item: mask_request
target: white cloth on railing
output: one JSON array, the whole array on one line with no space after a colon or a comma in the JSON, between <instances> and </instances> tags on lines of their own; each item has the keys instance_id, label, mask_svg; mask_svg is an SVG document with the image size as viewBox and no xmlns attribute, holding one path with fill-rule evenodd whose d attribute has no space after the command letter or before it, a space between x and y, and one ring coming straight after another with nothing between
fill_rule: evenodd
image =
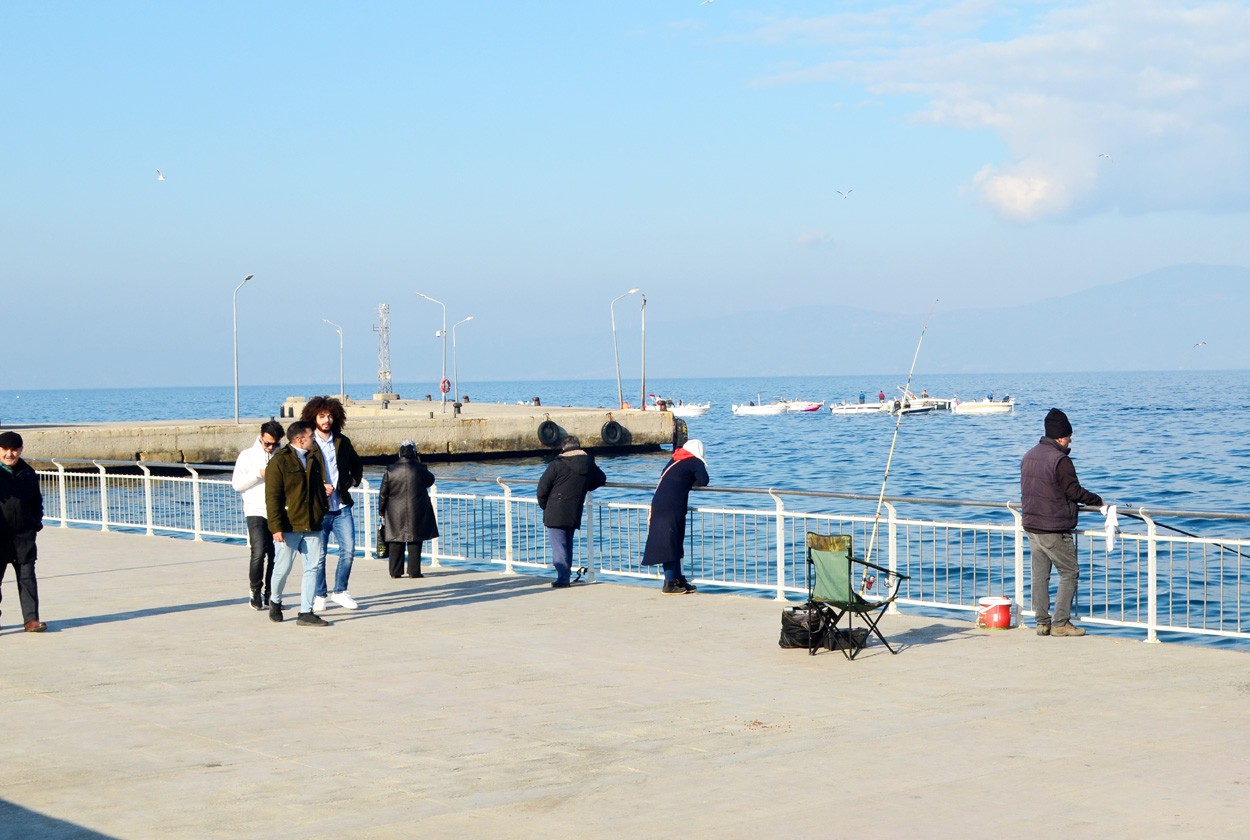
<instances>
[{"instance_id":1,"label":"white cloth on railing","mask_svg":"<svg viewBox=\"0 0 1250 840\"><path fill-rule=\"evenodd\" d=\"M1116 505L1112 504L1104 504L1099 511L1105 516L1105 532L1108 552L1113 551L1115 546L1115 537L1118 530L1118 518Z\"/></svg>"}]
</instances>

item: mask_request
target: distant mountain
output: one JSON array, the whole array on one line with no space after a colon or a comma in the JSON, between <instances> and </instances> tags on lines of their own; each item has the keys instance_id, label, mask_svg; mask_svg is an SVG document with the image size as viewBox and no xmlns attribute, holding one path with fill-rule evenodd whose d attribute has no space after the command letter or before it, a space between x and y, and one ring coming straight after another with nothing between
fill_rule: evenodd
<instances>
[{"instance_id":1,"label":"distant mountain","mask_svg":"<svg viewBox=\"0 0 1250 840\"><path fill-rule=\"evenodd\" d=\"M1019 307L936 311L925 339L917 369L929 373L1028 372L1227 369L1250 368L1250 342L1246 338L1245 314L1250 312L1250 268L1193 264L1172 266L1139 277ZM815 305L766 314L746 314L706 320L660 321L648 333L648 361L652 374L672 376L864 374L905 370L911 363L922 324L916 317Z\"/></svg>"}]
</instances>

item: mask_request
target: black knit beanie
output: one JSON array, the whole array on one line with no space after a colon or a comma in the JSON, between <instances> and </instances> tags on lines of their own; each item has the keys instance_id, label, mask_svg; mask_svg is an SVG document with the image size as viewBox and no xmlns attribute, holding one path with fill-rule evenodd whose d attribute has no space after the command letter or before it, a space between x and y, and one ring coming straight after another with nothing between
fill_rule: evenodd
<instances>
[{"instance_id":1,"label":"black knit beanie","mask_svg":"<svg viewBox=\"0 0 1250 840\"><path fill-rule=\"evenodd\" d=\"M1045 436L1053 440L1071 436L1073 430L1067 415L1061 410L1053 407L1046 416L1044 422Z\"/></svg>"}]
</instances>

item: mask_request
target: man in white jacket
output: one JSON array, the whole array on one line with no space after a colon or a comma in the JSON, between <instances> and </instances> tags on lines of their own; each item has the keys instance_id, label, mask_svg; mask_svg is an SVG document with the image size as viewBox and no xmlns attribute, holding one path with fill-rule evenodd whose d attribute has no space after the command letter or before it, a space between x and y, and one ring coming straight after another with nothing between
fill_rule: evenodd
<instances>
[{"instance_id":1,"label":"man in white jacket","mask_svg":"<svg viewBox=\"0 0 1250 840\"><path fill-rule=\"evenodd\" d=\"M268 609L270 598L270 583L274 567L275 549L267 520L265 481L265 469L284 434L281 424L272 419L263 424L258 437L251 447L238 453L232 477L232 486L241 494L248 530L250 553L249 575L250 589L250 606L259 612Z\"/></svg>"}]
</instances>

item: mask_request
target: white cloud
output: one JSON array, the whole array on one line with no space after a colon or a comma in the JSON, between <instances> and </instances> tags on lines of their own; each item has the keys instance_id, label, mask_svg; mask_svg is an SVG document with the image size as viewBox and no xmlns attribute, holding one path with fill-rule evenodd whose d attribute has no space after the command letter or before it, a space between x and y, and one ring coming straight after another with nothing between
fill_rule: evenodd
<instances>
[{"instance_id":1,"label":"white cloud","mask_svg":"<svg viewBox=\"0 0 1250 840\"><path fill-rule=\"evenodd\" d=\"M1118 207L1127 213L1166 209L1250 209L1250 149L1240 140L1250 133L1250 5L1234 2L1181 3L1158 0L1100 0L1096 2L967 2L957 3L911 2L865 12L856 11L764 24L756 32L761 42L823 43L835 56L761 80L762 85L854 81L880 96L923 96L928 102L915 119L954 130L989 130L1001 139L1011 158L987 162L968 178L968 189L1005 217L1020 220L1054 218ZM1099 153L1113 153L1116 168L1099 167Z\"/></svg>"},{"instance_id":2,"label":"white cloud","mask_svg":"<svg viewBox=\"0 0 1250 840\"><path fill-rule=\"evenodd\" d=\"M832 239L825 231L810 229L802 232L795 240L795 244L801 247L814 248L818 248L832 243Z\"/></svg>"}]
</instances>

